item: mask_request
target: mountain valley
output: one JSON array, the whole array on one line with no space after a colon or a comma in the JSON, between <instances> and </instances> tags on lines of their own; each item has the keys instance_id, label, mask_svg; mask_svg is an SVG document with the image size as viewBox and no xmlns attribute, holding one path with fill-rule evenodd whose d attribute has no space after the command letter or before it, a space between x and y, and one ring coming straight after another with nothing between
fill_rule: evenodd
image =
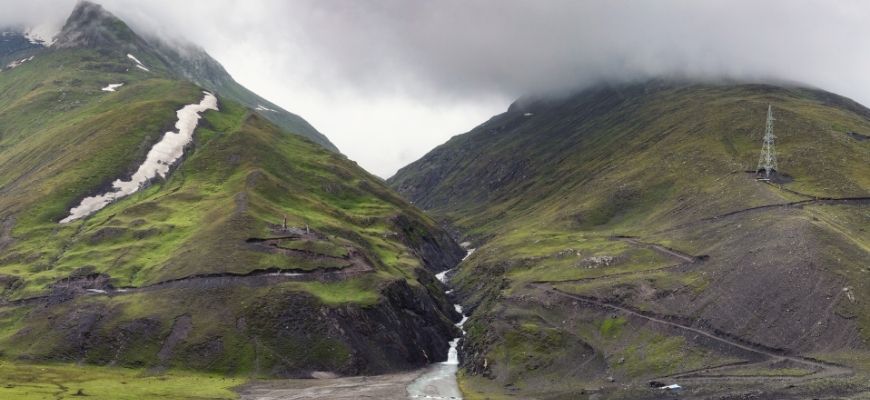
<instances>
[{"instance_id":1,"label":"mountain valley","mask_svg":"<svg viewBox=\"0 0 870 400\"><path fill-rule=\"evenodd\" d=\"M0 28L0 382L0 399L356 399L864 399L870 392L870 119L870 109L846 97L807 85L774 80L661 78L601 79L558 94L527 95L466 133L456 135L385 180L364 170L308 121L240 85L219 62L198 45L155 32L140 32L96 3L79 1L56 36L22 26Z\"/></svg>"}]
</instances>

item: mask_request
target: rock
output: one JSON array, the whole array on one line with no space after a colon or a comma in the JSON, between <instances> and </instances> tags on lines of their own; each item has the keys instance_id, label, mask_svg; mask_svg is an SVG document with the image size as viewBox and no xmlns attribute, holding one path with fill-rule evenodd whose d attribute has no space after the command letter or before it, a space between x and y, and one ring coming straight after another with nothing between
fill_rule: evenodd
<instances>
[{"instance_id":1,"label":"rock","mask_svg":"<svg viewBox=\"0 0 870 400\"><path fill-rule=\"evenodd\" d=\"M331 372L323 371L315 371L311 373L311 378L316 379L334 379L339 377L340 376L336 374Z\"/></svg>"}]
</instances>

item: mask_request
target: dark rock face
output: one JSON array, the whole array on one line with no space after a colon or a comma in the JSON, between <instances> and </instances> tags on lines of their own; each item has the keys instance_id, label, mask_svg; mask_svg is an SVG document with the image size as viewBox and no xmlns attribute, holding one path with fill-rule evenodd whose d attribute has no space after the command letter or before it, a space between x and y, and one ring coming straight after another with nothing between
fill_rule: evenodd
<instances>
[{"instance_id":1,"label":"dark rock face","mask_svg":"<svg viewBox=\"0 0 870 400\"><path fill-rule=\"evenodd\" d=\"M465 251L444 231L439 229L435 230L428 229L417 221L411 219L405 215L398 215L391 220L395 225L403 242L409 247L414 250L427 269L434 273L440 272L455 267L463 258Z\"/></svg>"},{"instance_id":2,"label":"dark rock face","mask_svg":"<svg viewBox=\"0 0 870 400\"><path fill-rule=\"evenodd\" d=\"M335 316L342 326L341 330L348 333L348 341L355 350L352 357L352 369L346 372L353 374L381 373L398 369L403 370L424 366L432 362L445 361L449 347L449 341L460 334L427 294L425 289L413 289L404 281L396 281L384 290L385 301L370 309L344 308L336 310ZM390 327L387 329L371 329L374 327Z\"/></svg>"},{"instance_id":3,"label":"dark rock face","mask_svg":"<svg viewBox=\"0 0 870 400\"><path fill-rule=\"evenodd\" d=\"M8 29L6 30L0 29L0 71L8 68L8 64L14 61L24 59L36 53L40 50L44 48L42 45L33 43L18 30L14 29Z\"/></svg>"},{"instance_id":4,"label":"dark rock face","mask_svg":"<svg viewBox=\"0 0 870 400\"><path fill-rule=\"evenodd\" d=\"M87 1L83 1L78 3L62 29L52 47L57 49L80 47L113 47L122 46L127 50L131 50L138 46L145 45L144 41L137 36L121 21L98 5Z\"/></svg>"},{"instance_id":5,"label":"dark rock face","mask_svg":"<svg viewBox=\"0 0 870 400\"><path fill-rule=\"evenodd\" d=\"M413 369L446 359L450 340L460 334L451 321L459 316L444 312L450 308L443 298L431 295L427 287L413 287L403 280L396 280L381 288L381 300L371 305L348 303L330 306L323 304L309 294L270 288L236 297L233 288L167 289L150 291L141 306L154 308L153 315L129 319L117 304L124 301L124 295L79 295L75 298L70 288L33 306L25 320L37 328L41 335L31 335L32 328L25 328L15 336L16 346L33 349L20 358L50 361L68 361L161 369L175 366L229 373L248 372L265 376L306 378L316 371L328 371L344 375L377 374ZM151 298L174 299L171 305L162 309L149 303ZM95 279L79 280L78 287ZM225 304L244 304L236 309ZM214 298L224 299L227 303L216 303Z\"/></svg>"},{"instance_id":6,"label":"dark rock face","mask_svg":"<svg viewBox=\"0 0 870 400\"><path fill-rule=\"evenodd\" d=\"M852 138L856 140L861 141L870 140L870 135L861 134L861 133L850 131L851 132L847 132L847 135Z\"/></svg>"}]
</instances>

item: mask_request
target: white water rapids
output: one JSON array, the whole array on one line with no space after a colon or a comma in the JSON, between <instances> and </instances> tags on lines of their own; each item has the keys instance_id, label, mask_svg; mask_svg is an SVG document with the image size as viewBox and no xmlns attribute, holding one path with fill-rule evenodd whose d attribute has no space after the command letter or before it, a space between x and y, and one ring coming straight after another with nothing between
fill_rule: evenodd
<instances>
[{"instance_id":1,"label":"white water rapids","mask_svg":"<svg viewBox=\"0 0 870 400\"><path fill-rule=\"evenodd\" d=\"M133 175L129 181L115 180L110 191L100 195L84 198L78 206L71 209L69 216L59 222L63 224L85 217L103 208L114 201L127 196L141 189L147 183L158 176L164 179L171 166L175 164L182 156L185 148L192 139L194 131L203 112L207 110L217 110L217 99L212 93L204 92L204 97L200 103L190 104L177 111L177 121L175 125L177 132L166 132L161 140L152 147L148 153L145 160Z\"/></svg>"},{"instance_id":2,"label":"white water rapids","mask_svg":"<svg viewBox=\"0 0 870 400\"><path fill-rule=\"evenodd\" d=\"M451 340L447 361L429 366L427 370L407 387L409 398L414 399L459 399L463 398L456 379L456 373L458 369L458 353L457 346L461 336ZM454 304L455 310L463 316L461 320L457 325L464 336L465 332L462 327L468 318L463 312L461 305ZM436 278L443 283L447 284L447 275L452 269L436 274ZM474 249L469 249L463 261L474 252Z\"/></svg>"}]
</instances>

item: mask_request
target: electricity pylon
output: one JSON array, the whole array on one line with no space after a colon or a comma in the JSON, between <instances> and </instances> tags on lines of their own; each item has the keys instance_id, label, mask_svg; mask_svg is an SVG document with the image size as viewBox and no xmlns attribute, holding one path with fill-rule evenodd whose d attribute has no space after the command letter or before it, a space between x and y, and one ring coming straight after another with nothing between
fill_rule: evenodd
<instances>
[{"instance_id":1,"label":"electricity pylon","mask_svg":"<svg viewBox=\"0 0 870 400\"><path fill-rule=\"evenodd\" d=\"M774 145L773 123L774 119L772 115L772 110L769 104L765 132L763 138L763 144L756 171L760 174L763 169L765 179L769 179L772 171L776 171L778 169L776 155Z\"/></svg>"}]
</instances>

